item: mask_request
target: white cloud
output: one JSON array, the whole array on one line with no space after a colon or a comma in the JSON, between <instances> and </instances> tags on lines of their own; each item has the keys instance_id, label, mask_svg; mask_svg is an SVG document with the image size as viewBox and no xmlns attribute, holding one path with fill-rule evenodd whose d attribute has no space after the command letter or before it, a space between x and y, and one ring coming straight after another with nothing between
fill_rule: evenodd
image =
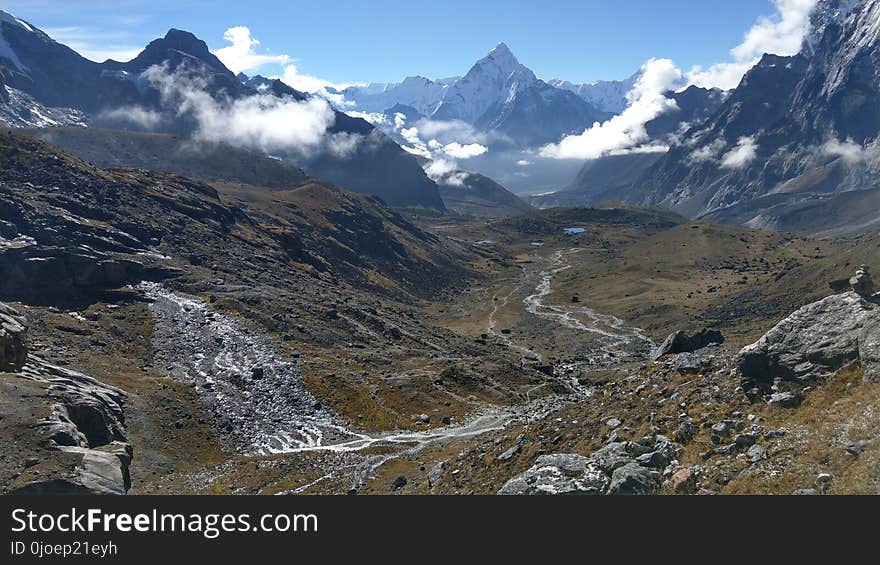
<instances>
[{"instance_id":1,"label":"white cloud","mask_svg":"<svg viewBox=\"0 0 880 565\"><path fill-rule=\"evenodd\" d=\"M437 159L429 163L425 168L426 174L437 183L442 185L459 188L463 188L472 175L469 172L458 170L456 162L443 159Z\"/></svg>"},{"instance_id":2,"label":"white cloud","mask_svg":"<svg viewBox=\"0 0 880 565\"><path fill-rule=\"evenodd\" d=\"M770 53L780 55L789 55L797 53L800 48L809 24L810 15L818 0L774 0L778 14L773 17L762 17L746 34L743 42L731 51L732 55L739 60L759 57L765 53Z\"/></svg>"},{"instance_id":3,"label":"white cloud","mask_svg":"<svg viewBox=\"0 0 880 565\"><path fill-rule=\"evenodd\" d=\"M321 78L306 74L301 73L296 65L290 64L285 67L281 76L272 78L277 78L289 86L301 92L313 94L323 97L337 108L344 108L351 107L356 104L352 101L347 100L340 91L356 84L352 83L335 83Z\"/></svg>"},{"instance_id":4,"label":"white cloud","mask_svg":"<svg viewBox=\"0 0 880 565\"><path fill-rule=\"evenodd\" d=\"M475 129L472 125L460 120L440 120L422 119L415 123L419 130L424 137L438 139L441 143L446 144L454 142L488 144L488 135Z\"/></svg>"},{"instance_id":5,"label":"white cloud","mask_svg":"<svg viewBox=\"0 0 880 565\"><path fill-rule=\"evenodd\" d=\"M344 85L337 85L329 81L310 75L300 73L298 67L293 64L285 66L283 73L279 78L285 83L293 88L303 92L316 93L324 90L328 88L344 88Z\"/></svg>"},{"instance_id":6,"label":"white cloud","mask_svg":"<svg viewBox=\"0 0 880 565\"><path fill-rule=\"evenodd\" d=\"M448 180L457 170L458 165L455 161L439 158L433 160L425 166L425 171L431 179L437 182L443 181L446 184L455 184L448 181Z\"/></svg>"},{"instance_id":7,"label":"white cloud","mask_svg":"<svg viewBox=\"0 0 880 565\"><path fill-rule=\"evenodd\" d=\"M139 106L125 106L102 112L97 116L99 120L127 124L135 125L148 130L154 129L164 121L164 116L159 112Z\"/></svg>"},{"instance_id":8,"label":"white cloud","mask_svg":"<svg viewBox=\"0 0 880 565\"><path fill-rule=\"evenodd\" d=\"M458 170L458 161L470 159L488 153L488 148L484 145L477 143L464 143L457 141L442 142L432 137L425 143L426 133L437 134L443 139L449 138L450 134L461 133L462 129L459 123L451 122L439 122L428 120L419 120L413 127L401 127L398 132L405 142L401 148L412 154L422 157L427 160L424 168L429 177L436 182L449 185L462 186L464 177L454 177L453 173ZM395 120L395 124L404 125L405 119L399 114L400 120ZM473 132L468 125L467 133Z\"/></svg>"},{"instance_id":9,"label":"white cloud","mask_svg":"<svg viewBox=\"0 0 880 565\"><path fill-rule=\"evenodd\" d=\"M837 157L841 158L847 165L860 165L874 162L880 160L880 147L876 143L865 146L860 145L856 143L849 137L844 142L832 137L819 148L822 155Z\"/></svg>"},{"instance_id":10,"label":"white cloud","mask_svg":"<svg viewBox=\"0 0 880 565\"><path fill-rule=\"evenodd\" d=\"M855 143L851 138L842 142L836 139L829 139L821 148L822 153L826 155L840 157L846 162L850 164L856 164L864 160L865 156L864 147Z\"/></svg>"},{"instance_id":11,"label":"white cloud","mask_svg":"<svg viewBox=\"0 0 880 565\"><path fill-rule=\"evenodd\" d=\"M688 155L688 160L693 163L698 163L717 160L719 154L724 148L726 144L723 139L716 139L711 143L695 150Z\"/></svg>"},{"instance_id":12,"label":"white cloud","mask_svg":"<svg viewBox=\"0 0 880 565\"><path fill-rule=\"evenodd\" d=\"M206 90L206 78L180 69L171 74L166 66L153 66L144 73L145 78L159 91L163 106L180 117L193 119L197 125L195 137L200 140L223 142L266 152L291 151L306 155L327 151L345 157L364 139L350 134L329 134L328 129L335 123L334 111L325 100L315 97L303 101L266 95L257 95L238 100L214 100Z\"/></svg>"},{"instance_id":13,"label":"white cloud","mask_svg":"<svg viewBox=\"0 0 880 565\"><path fill-rule=\"evenodd\" d=\"M515 163L519 166L524 167L532 165L531 161L525 159L521 159Z\"/></svg>"},{"instance_id":14,"label":"white cloud","mask_svg":"<svg viewBox=\"0 0 880 565\"><path fill-rule=\"evenodd\" d=\"M466 182L470 179L471 175L470 173L463 171L456 171L443 175L435 181L447 186L460 187L464 187Z\"/></svg>"},{"instance_id":15,"label":"white cloud","mask_svg":"<svg viewBox=\"0 0 880 565\"><path fill-rule=\"evenodd\" d=\"M478 144L471 144L463 145L457 142L453 142L444 146L443 151L445 154L453 158L463 160L473 158L484 154L488 151L488 147Z\"/></svg>"},{"instance_id":16,"label":"white cloud","mask_svg":"<svg viewBox=\"0 0 880 565\"><path fill-rule=\"evenodd\" d=\"M695 85L704 88L719 88L723 90L730 90L737 87L745 74L759 61L757 59L744 62L721 63L713 65L705 69L699 66L693 67L687 74L689 85Z\"/></svg>"},{"instance_id":17,"label":"white cloud","mask_svg":"<svg viewBox=\"0 0 880 565\"><path fill-rule=\"evenodd\" d=\"M561 159L595 159L611 153L629 150L640 146L647 142L649 137L645 127L646 123L667 112L678 109L674 99L666 98L665 93L675 88L680 82L682 75L670 59L651 59L642 67L640 76L634 87L627 95L630 105L620 114L601 124L597 123L579 135L567 136L558 143L545 146L540 151L540 156Z\"/></svg>"},{"instance_id":18,"label":"white cloud","mask_svg":"<svg viewBox=\"0 0 880 565\"><path fill-rule=\"evenodd\" d=\"M346 132L339 132L329 135L325 135L323 143L322 149L337 157L348 159L362 146L366 143L374 143L378 141L376 136L382 135L377 130L373 130L367 137L357 134Z\"/></svg>"},{"instance_id":19,"label":"white cloud","mask_svg":"<svg viewBox=\"0 0 880 565\"><path fill-rule=\"evenodd\" d=\"M721 164L721 168L732 169L740 169L746 167L757 158L757 145L754 137L741 137L738 141L737 145L729 151L722 157Z\"/></svg>"},{"instance_id":20,"label":"white cloud","mask_svg":"<svg viewBox=\"0 0 880 565\"><path fill-rule=\"evenodd\" d=\"M422 144L421 140L419 136L419 130L416 126L411 128L404 128L400 130L400 133L403 138L404 139L411 144L416 145Z\"/></svg>"},{"instance_id":21,"label":"white cloud","mask_svg":"<svg viewBox=\"0 0 880 565\"><path fill-rule=\"evenodd\" d=\"M818 0L772 0L777 12L772 17L760 17L745 35L743 41L730 51L732 61L714 64L707 68L693 67L687 75L688 83L707 88L715 87L728 90L736 87L746 72L755 65L763 54L768 53L783 56L793 55L799 51L809 27L810 15Z\"/></svg>"},{"instance_id":22,"label":"white cloud","mask_svg":"<svg viewBox=\"0 0 880 565\"><path fill-rule=\"evenodd\" d=\"M231 70L236 73L252 71L260 68L268 64L286 64L290 58L286 55L257 54L255 49L261 42L251 36L250 28L243 26L236 26L226 30L223 38L231 44L216 51L215 55Z\"/></svg>"},{"instance_id":23,"label":"white cloud","mask_svg":"<svg viewBox=\"0 0 880 565\"><path fill-rule=\"evenodd\" d=\"M269 78L278 79L300 92L319 95L338 108L350 107L354 104L346 100L344 96L337 92L354 84L340 84L311 75L302 73L288 54L261 54L256 52L255 48L260 45L260 41L252 36L249 28L245 26L236 26L225 30L224 39L231 44L218 50L214 54L234 73L254 71L268 65L274 65L281 68L281 75L275 74Z\"/></svg>"}]
</instances>

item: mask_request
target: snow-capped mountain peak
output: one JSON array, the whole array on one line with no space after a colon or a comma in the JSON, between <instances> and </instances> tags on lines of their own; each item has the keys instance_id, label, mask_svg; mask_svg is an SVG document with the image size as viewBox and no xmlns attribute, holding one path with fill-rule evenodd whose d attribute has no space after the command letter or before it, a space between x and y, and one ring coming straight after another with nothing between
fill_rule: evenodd
<instances>
[{"instance_id":1,"label":"snow-capped mountain peak","mask_svg":"<svg viewBox=\"0 0 880 565\"><path fill-rule=\"evenodd\" d=\"M490 60L499 66L499 68L515 71L521 65L510 49L505 43L501 42L494 48L490 52L482 61Z\"/></svg>"},{"instance_id":2,"label":"snow-capped mountain peak","mask_svg":"<svg viewBox=\"0 0 880 565\"><path fill-rule=\"evenodd\" d=\"M519 75L519 78L524 78L528 80L536 80L535 75L528 68L521 64L506 44L502 42L492 49L487 56L477 62L463 80L467 80L470 75L473 79L482 75L502 77L509 77L515 74Z\"/></svg>"},{"instance_id":3,"label":"snow-capped mountain peak","mask_svg":"<svg viewBox=\"0 0 880 565\"><path fill-rule=\"evenodd\" d=\"M517 91L538 81L534 73L518 61L506 44L500 43L483 58L476 62L464 77L448 89L443 100L434 114L434 118L448 120L460 120L470 123L475 123L492 107L501 104Z\"/></svg>"}]
</instances>

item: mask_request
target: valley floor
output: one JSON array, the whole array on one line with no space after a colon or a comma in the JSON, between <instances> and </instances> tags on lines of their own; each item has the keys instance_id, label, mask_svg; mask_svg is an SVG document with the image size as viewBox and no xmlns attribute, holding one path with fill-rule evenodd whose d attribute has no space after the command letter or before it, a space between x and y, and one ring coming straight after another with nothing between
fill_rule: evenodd
<instances>
[{"instance_id":1,"label":"valley floor","mask_svg":"<svg viewBox=\"0 0 880 565\"><path fill-rule=\"evenodd\" d=\"M879 391L862 381L860 366L850 367L810 390L801 406L790 411L745 397L732 364L735 353L797 307L826 294L827 281L845 275L868 244L838 244L701 223L673 222L630 210L610 219L576 210L534 230L513 220L490 223L446 220L424 226L454 244L473 248L476 280L440 301L418 301L408 308L378 300L380 330L364 295L339 296L331 313L288 304L289 319L275 330L242 306L248 295L219 287L203 292L147 283L113 299L68 312L46 307L23 307L31 325L32 344L58 364L85 372L126 392L125 425L135 456L131 463L131 493L317 494L321 493L492 494L550 453L590 455L604 446L675 441L674 457L656 470L667 473L656 486L657 492L784 493L815 487L816 477L830 473L835 481L821 487L830 492L877 493ZM651 352L670 331L720 328L728 340L691 358L651 360ZM344 327L345 342L319 339L309 333ZM35 476L8 471L4 482L14 485ZM583 233L565 234L568 224L585 226ZM687 484L673 477L687 468ZM393 318L380 314L398 308Z\"/></svg>"}]
</instances>

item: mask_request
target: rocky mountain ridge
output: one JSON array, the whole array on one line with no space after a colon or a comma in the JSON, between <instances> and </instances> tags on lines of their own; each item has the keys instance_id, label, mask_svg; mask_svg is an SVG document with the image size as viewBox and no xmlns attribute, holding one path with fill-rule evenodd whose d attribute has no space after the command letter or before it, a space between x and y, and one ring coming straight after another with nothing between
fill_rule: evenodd
<instances>
[{"instance_id":1,"label":"rocky mountain ridge","mask_svg":"<svg viewBox=\"0 0 880 565\"><path fill-rule=\"evenodd\" d=\"M10 21L20 21L8 15L0 24L5 49L0 53L0 75L4 76L2 91L11 102L0 107L0 116L6 125L15 127L76 126L89 125L180 134L189 134L199 127L197 119L186 113L180 114L173 100L166 100L147 74L148 69L160 69L167 74L182 73L220 105L262 95L256 88L243 83L212 54L205 43L189 32L172 29L164 37L154 40L133 61L96 63L86 59L29 24L13 25ZM414 158L364 120L331 109L332 117L328 135L341 134L353 147L342 155L329 150L306 156L297 146L277 153L292 163L357 192L378 195L391 204L402 206L422 206L443 210L443 205L436 186L425 174ZM267 95L301 102L309 97L273 80Z\"/></svg>"},{"instance_id":2,"label":"rocky mountain ridge","mask_svg":"<svg viewBox=\"0 0 880 565\"><path fill-rule=\"evenodd\" d=\"M622 192L626 201L666 206L692 216L711 214L713 219L771 228L797 227L797 217L806 202L850 197L846 193L876 188L876 137L880 134L878 64L880 4L873 0L855 2L829 0L819 3L806 41L800 53L789 58L766 54L710 120L688 132L682 144L674 148L630 190ZM845 214L836 219L839 227L852 222Z\"/></svg>"},{"instance_id":3,"label":"rocky mountain ridge","mask_svg":"<svg viewBox=\"0 0 880 565\"><path fill-rule=\"evenodd\" d=\"M576 84L558 78L547 82L552 86L573 92L600 110L613 114L618 114L624 111L629 104L626 96L633 88L639 77L640 73L636 73L626 79L618 81L597 81L593 83Z\"/></svg>"},{"instance_id":4,"label":"rocky mountain ridge","mask_svg":"<svg viewBox=\"0 0 880 565\"><path fill-rule=\"evenodd\" d=\"M28 350L26 319L8 305L0 302L0 387L4 412L4 433L13 435L20 441L10 442L7 455L15 461L12 467L4 465L0 475L7 494L66 494L125 495L131 486L129 470L133 452L125 434L124 393L91 377L50 364ZM15 394L28 394L30 407L49 415L34 422L34 413L27 414L21 402L12 401Z\"/></svg>"},{"instance_id":5,"label":"rocky mountain ridge","mask_svg":"<svg viewBox=\"0 0 880 565\"><path fill-rule=\"evenodd\" d=\"M528 67L520 63L506 44L500 43L484 57L475 63L463 77L433 81L419 77L411 77L397 85L372 85L368 87L352 87L340 92L355 101L357 110L388 113L395 105L403 105L414 109L423 118L440 121L463 122L492 137L493 144L535 147L551 142L557 142L563 135L580 132L594 123L610 117L610 113L596 108L587 100L570 91L538 79Z\"/></svg>"}]
</instances>

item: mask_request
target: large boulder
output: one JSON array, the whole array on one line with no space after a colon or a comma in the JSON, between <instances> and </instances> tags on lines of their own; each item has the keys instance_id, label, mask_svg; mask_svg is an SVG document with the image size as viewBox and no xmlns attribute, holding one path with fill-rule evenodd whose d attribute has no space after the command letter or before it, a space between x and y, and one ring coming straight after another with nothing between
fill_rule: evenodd
<instances>
[{"instance_id":1,"label":"large boulder","mask_svg":"<svg viewBox=\"0 0 880 565\"><path fill-rule=\"evenodd\" d=\"M635 462L631 462L615 470L613 474L609 488L608 494L617 495L637 495L656 494L660 488L662 479L661 474L655 470L639 464Z\"/></svg>"},{"instance_id":2,"label":"large boulder","mask_svg":"<svg viewBox=\"0 0 880 565\"><path fill-rule=\"evenodd\" d=\"M27 326L24 318L17 311L5 304L0 303L0 372L17 372L24 366L27 356Z\"/></svg>"},{"instance_id":3,"label":"large boulder","mask_svg":"<svg viewBox=\"0 0 880 565\"><path fill-rule=\"evenodd\" d=\"M595 451L588 456L573 454L559 454L540 456L531 468L511 479L498 491L499 495L542 495L575 494L603 495L614 494L653 494L659 491L662 481L661 471L680 455L682 449L666 438L658 435L646 437L639 441L613 442Z\"/></svg>"},{"instance_id":4,"label":"large boulder","mask_svg":"<svg viewBox=\"0 0 880 565\"><path fill-rule=\"evenodd\" d=\"M652 359L655 361L666 355L693 352L714 344L723 344L724 338L720 331L714 330L703 329L693 335L689 335L683 331L677 331L669 335L664 341L652 354Z\"/></svg>"},{"instance_id":5,"label":"large boulder","mask_svg":"<svg viewBox=\"0 0 880 565\"><path fill-rule=\"evenodd\" d=\"M498 495L601 495L606 493L609 485L609 477L589 458L573 454L555 454L540 456L533 467L508 481L499 491Z\"/></svg>"},{"instance_id":6,"label":"large boulder","mask_svg":"<svg viewBox=\"0 0 880 565\"><path fill-rule=\"evenodd\" d=\"M854 291L828 297L803 307L780 322L755 343L742 349L736 359L737 368L748 383L771 383L775 378L802 381L829 376L853 361L860 360L867 375L876 378L880 356L880 306Z\"/></svg>"}]
</instances>

